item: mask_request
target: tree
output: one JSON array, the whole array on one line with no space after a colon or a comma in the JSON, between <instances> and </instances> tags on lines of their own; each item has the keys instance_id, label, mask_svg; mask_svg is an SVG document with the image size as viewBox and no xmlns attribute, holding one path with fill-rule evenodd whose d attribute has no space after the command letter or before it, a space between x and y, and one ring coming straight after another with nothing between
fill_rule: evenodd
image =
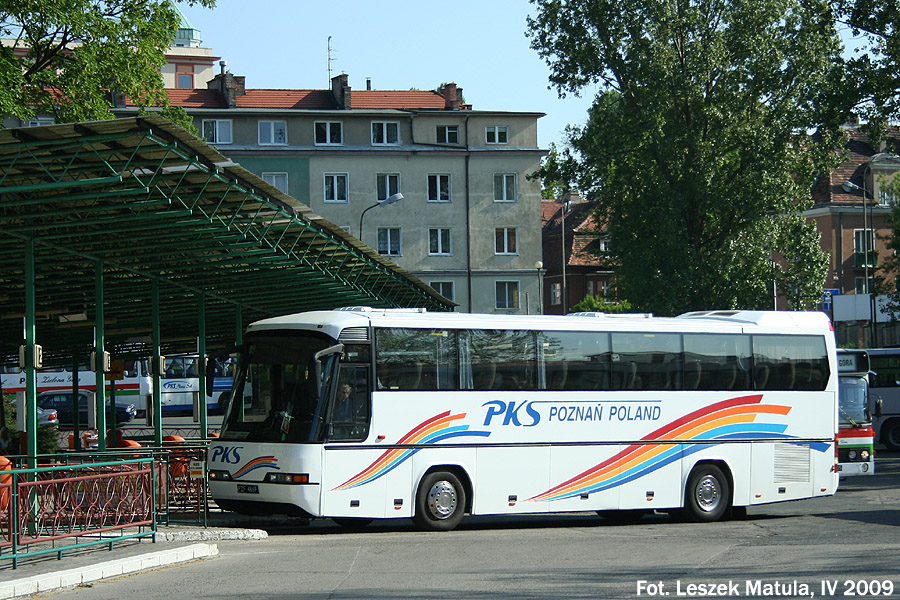
<instances>
[{"instance_id":1,"label":"tree","mask_svg":"<svg viewBox=\"0 0 900 600\"><path fill-rule=\"evenodd\" d=\"M0 0L0 37L15 39L14 46L0 46L0 116L29 119L38 114L52 114L57 122L112 119L110 93L124 94L140 106L168 106L160 71L165 62L165 53L172 41L180 22L179 11L167 0ZM198 3L212 8L216 0L188 0L189 5ZM178 112L168 114L183 119Z\"/></svg>"},{"instance_id":2,"label":"tree","mask_svg":"<svg viewBox=\"0 0 900 600\"><path fill-rule=\"evenodd\" d=\"M813 227L798 216L811 203L810 190L815 178L838 164L843 140L838 127L847 111L834 103L842 47L828 3L821 0L643 0L636 5L607 0L532 0L539 10L527 21L533 48L549 63L551 80L562 96L598 82L600 89L584 126L571 129L569 141L574 151L567 169L577 171L581 190L591 196L607 220L613 258L617 259L617 286L637 309L664 315L709 308L770 308L773 276L795 309L807 307L820 298L827 262Z\"/></svg>"},{"instance_id":3,"label":"tree","mask_svg":"<svg viewBox=\"0 0 900 600\"><path fill-rule=\"evenodd\" d=\"M587 294L581 301L570 308L570 312L574 313L581 312L623 313L631 312L631 306L629 302L625 301L618 303L609 303L595 295Z\"/></svg>"}]
</instances>

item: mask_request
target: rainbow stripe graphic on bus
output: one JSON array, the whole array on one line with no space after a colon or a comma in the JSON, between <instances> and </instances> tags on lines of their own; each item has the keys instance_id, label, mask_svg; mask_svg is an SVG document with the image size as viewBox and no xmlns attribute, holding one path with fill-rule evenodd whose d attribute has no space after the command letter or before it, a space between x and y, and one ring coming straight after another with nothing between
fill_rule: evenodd
<instances>
[{"instance_id":1,"label":"rainbow stripe graphic on bus","mask_svg":"<svg viewBox=\"0 0 900 600\"><path fill-rule=\"evenodd\" d=\"M238 479L243 477L255 470L262 468L280 470L277 464L278 459L273 456L261 456L253 459L249 461L232 474L232 479Z\"/></svg>"},{"instance_id":2,"label":"rainbow stripe graphic on bus","mask_svg":"<svg viewBox=\"0 0 900 600\"><path fill-rule=\"evenodd\" d=\"M451 415L449 410L421 423L398 440L395 445L411 445L434 444L451 438L475 436L480 437L488 437L491 433L487 431L469 431L469 425L454 423L466 417L466 413ZM413 456L420 448L401 448L390 448L365 469L342 484L336 487L331 491L347 489L363 485L383 476Z\"/></svg>"},{"instance_id":3,"label":"rainbow stripe graphic on bus","mask_svg":"<svg viewBox=\"0 0 900 600\"><path fill-rule=\"evenodd\" d=\"M642 440L680 441L685 443L632 444L617 454L582 473L526 501L550 501L570 498L614 488L637 479L693 453L709 447L708 443L690 443L694 441L749 439L762 437L789 439L793 436L784 434L787 425L756 420L762 417L788 414L792 408L786 406L761 404L762 395L751 395L726 400L688 414L644 436ZM815 448L824 451L828 446L822 443L823 448Z\"/></svg>"}]
</instances>

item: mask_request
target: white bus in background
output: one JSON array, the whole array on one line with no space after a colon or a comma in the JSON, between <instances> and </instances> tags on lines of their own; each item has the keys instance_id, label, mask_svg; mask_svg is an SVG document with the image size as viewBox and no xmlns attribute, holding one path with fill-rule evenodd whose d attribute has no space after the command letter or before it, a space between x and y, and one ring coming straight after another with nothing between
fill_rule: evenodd
<instances>
[{"instance_id":1,"label":"white bus in background","mask_svg":"<svg viewBox=\"0 0 900 600\"><path fill-rule=\"evenodd\" d=\"M220 438L212 443L207 457L211 492L220 508L249 513L282 513L331 518L342 524L361 525L375 518L410 517L423 529L452 530L465 513L482 515L590 511L631 520L653 510L680 510L693 521L714 521L752 505L832 495L836 491L835 438L838 421L838 383L833 330L824 313L715 311L662 319L644 315L515 316L425 312L420 310L358 308L297 314L255 322L247 330L232 394L247 401L227 407Z\"/></svg>"},{"instance_id":2,"label":"white bus in background","mask_svg":"<svg viewBox=\"0 0 900 600\"><path fill-rule=\"evenodd\" d=\"M870 392L882 400L881 408L882 414L874 419L873 426L876 438L876 443L881 443L888 449L894 451L900 451L900 348L886 348L882 349L866 349L873 373L870 377Z\"/></svg>"},{"instance_id":3,"label":"white bus in background","mask_svg":"<svg viewBox=\"0 0 900 600\"><path fill-rule=\"evenodd\" d=\"M192 414L195 400L199 394L199 380L196 367L196 356L165 357L166 370L161 376L161 403L163 416ZM146 360L125 360L124 378L115 382L116 405L134 404L141 416L144 412L152 395L152 381ZM54 391L71 391L73 378L71 369L43 369L37 372L37 392ZM219 396L232 387L231 364L218 364L213 382L212 394L207 398L207 411L217 412ZM3 367L0 371L3 394L12 394L25 391L25 375L18 367ZM86 368L78 370L78 388L96 392L96 374ZM107 380L106 385L108 399L112 384Z\"/></svg>"}]
</instances>

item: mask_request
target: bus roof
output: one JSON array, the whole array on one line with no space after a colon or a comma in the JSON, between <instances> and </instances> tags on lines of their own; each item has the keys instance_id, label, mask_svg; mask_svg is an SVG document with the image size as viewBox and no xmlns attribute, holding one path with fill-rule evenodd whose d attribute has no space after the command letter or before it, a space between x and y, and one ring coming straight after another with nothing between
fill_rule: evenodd
<instances>
[{"instance_id":1,"label":"bus roof","mask_svg":"<svg viewBox=\"0 0 900 600\"><path fill-rule=\"evenodd\" d=\"M687 313L677 317L657 317L647 314L621 314L581 313L563 316L543 315L514 315L475 313L428 312L423 309L393 309L362 307L354 307L325 311L316 311L287 315L254 322L247 329L248 333L269 330L299 329L321 331L337 339L344 329L370 326L386 327L468 329L577 330L616 331L699 332L739 333L752 331L759 333L806 333L823 334L831 331L831 324L827 316L820 312L768 311L711 311Z\"/></svg>"}]
</instances>

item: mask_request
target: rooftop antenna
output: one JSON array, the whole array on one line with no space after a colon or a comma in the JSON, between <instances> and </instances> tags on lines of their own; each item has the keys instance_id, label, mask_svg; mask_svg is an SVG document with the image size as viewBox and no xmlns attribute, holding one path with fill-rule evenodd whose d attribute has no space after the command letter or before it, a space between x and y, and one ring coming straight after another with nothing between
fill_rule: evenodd
<instances>
[{"instance_id":1,"label":"rooftop antenna","mask_svg":"<svg viewBox=\"0 0 900 600\"><path fill-rule=\"evenodd\" d=\"M332 53L331 42L332 36L329 35L327 39L327 51L326 68L328 76L328 86L331 86L332 72L331 63L333 62Z\"/></svg>"}]
</instances>

